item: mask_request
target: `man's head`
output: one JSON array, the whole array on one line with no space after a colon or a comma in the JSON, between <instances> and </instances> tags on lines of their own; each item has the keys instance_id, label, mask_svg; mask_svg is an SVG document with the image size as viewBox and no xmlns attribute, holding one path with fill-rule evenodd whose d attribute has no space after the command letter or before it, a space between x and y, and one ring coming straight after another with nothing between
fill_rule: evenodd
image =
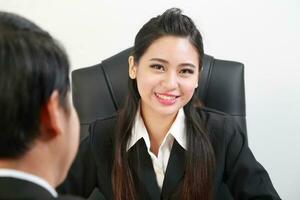
<instances>
[{"instance_id":1,"label":"man's head","mask_svg":"<svg viewBox=\"0 0 300 200\"><path fill-rule=\"evenodd\" d=\"M58 153L53 161L65 171L68 169L75 155L78 144L79 128L77 116L70 98L69 67L69 63L66 54L57 42L51 35L28 20L12 13L0 12L0 160L20 159L26 155L32 153L34 148L38 147L43 149L43 145L48 146L47 151L49 155ZM55 145L57 149L52 149ZM65 172L60 175L65 175Z\"/></svg>"}]
</instances>

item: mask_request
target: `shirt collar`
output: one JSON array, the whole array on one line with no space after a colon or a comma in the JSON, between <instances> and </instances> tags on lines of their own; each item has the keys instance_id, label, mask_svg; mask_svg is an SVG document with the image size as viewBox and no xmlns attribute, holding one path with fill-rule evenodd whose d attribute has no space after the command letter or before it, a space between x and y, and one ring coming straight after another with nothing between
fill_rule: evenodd
<instances>
[{"instance_id":1,"label":"shirt collar","mask_svg":"<svg viewBox=\"0 0 300 200\"><path fill-rule=\"evenodd\" d=\"M140 107L139 107L136 114L133 127L132 128L131 136L130 137L127 146L127 151L133 146L134 146L136 142L143 138L149 150L150 146L150 141L149 136L142 118L140 112Z\"/></svg>"},{"instance_id":2,"label":"shirt collar","mask_svg":"<svg viewBox=\"0 0 300 200\"><path fill-rule=\"evenodd\" d=\"M187 149L186 138L185 113L184 115L184 112L182 107L178 112L176 118L170 128L165 137L163 141L170 135L172 135L176 140L185 150ZM143 138L145 142L148 149L150 149L150 141L148 133L140 113L140 107L139 107L136 114L133 127L132 132L127 145L127 151L133 146L134 146L136 142L142 138Z\"/></svg>"},{"instance_id":3,"label":"shirt collar","mask_svg":"<svg viewBox=\"0 0 300 200\"><path fill-rule=\"evenodd\" d=\"M183 108L181 108L178 112L178 113L175 120L170 128L169 132L168 130L168 134L170 133L182 147L186 150L187 150L187 146L186 131L186 127L185 116Z\"/></svg>"},{"instance_id":4,"label":"shirt collar","mask_svg":"<svg viewBox=\"0 0 300 200\"><path fill-rule=\"evenodd\" d=\"M54 188L46 181L43 179L39 177L25 172L12 169L8 169L0 168L0 177L10 177L14 178L28 181L36 184L44 188L51 193L53 197L57 197L58 195Z\"/></svg>"}]
</instances>

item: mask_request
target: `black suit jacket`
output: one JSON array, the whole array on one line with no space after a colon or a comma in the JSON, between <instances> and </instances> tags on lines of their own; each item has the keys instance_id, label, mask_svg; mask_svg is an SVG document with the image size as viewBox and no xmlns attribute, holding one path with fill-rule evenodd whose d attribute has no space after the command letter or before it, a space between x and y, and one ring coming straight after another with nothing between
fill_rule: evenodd
<instances>
[{"instance_id":1,"label":"black suit jacket","mask_svg":"<svg viewBox=\"0 0 300 200\"><path fill-rule=\"evenodd\" d=\"M234 199L242 200L247 199L280 199L274 188L268 175L265 169L257 162L248 146L245 136L237 126L233 122L230 117L223 113L208 109L200 109L199 113L201 117L206 123L212 145L214 149L216 157L216 170L214 180L214 199L224 200L221 190L223 184L227 185ZM113 160L114 142L114 136L116 125L116 116L98 120L90 126L90 135L82 141L79 152L75 161L66 180L59 190L64 193L71 193L88 197L92 190L97 187L107 199L112 199L111 172ZM171 195L174 194L185 173L185 151L175 140L171 152L162 189L162 192L158 187L151 159L147 151L144 140L140 139L129 151L130 166L132 170L133 177L139 199L170 199Z\"/></svg>"},{"instance_id":2,"label":"black suit jacket","mask_svg":"<svg viewBox=\"0 0 300 200\"><path fill-rule=\"evenodd\" d=\"M44 188L39 185L36 184L29 181L14 178L8 177L0 177L0 200L57 200L82 200L82 198L71 196L61 196L57 198L54 198L50 192Z\"/></svg>"}]
</instances>

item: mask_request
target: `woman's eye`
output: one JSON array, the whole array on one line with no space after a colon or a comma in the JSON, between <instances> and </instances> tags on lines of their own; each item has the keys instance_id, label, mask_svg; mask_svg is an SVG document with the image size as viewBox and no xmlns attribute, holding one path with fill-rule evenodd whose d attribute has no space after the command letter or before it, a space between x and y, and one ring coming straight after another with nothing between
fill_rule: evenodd
<instances>
[{"instance_id":1,"label":"woman's eye","mask_svg":"<svg viewBox=\"0 0 300 200\"><path fill-rule=\"evenodd\" d=\"M193 74L194 72L194 70L190 69L183 69L179 72L182 74Z\"/></svg>"},{"instance_id":2,"label":"woman's eye","mask_svg":"<svg viewBox=\"0 0 300 200\"><path fill-rule=\"evenodd\" d=\"M164 71L164 67L162 65L156 64L152 64L154 65L150 65L150 67L156 70L160 71Z\"/></svg>"}]
</instances>

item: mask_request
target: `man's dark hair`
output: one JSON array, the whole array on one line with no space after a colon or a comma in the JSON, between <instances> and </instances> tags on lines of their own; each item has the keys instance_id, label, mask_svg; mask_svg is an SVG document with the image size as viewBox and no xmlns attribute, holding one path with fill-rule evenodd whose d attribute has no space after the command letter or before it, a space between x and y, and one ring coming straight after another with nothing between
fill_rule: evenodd
<instances>
[{"instance_id":1,"label":"man's dark hair","mask_svg":"<svg viewBox=\"0 0 300 200\"><path fill-rule=\"evenodd\" d=\"M46 104L54 90L57 90L60 98L60 103L64 108L68 108L65 99L66 95L70 88L69 77L69 64L67 56L56 40L51 37L51 35L30 21L22 17L15 14L0 11L0 158L14 158L22 156L30 147L39 134L40 122L40 117L42 106Z\"/></svg>"}]
</instances>

